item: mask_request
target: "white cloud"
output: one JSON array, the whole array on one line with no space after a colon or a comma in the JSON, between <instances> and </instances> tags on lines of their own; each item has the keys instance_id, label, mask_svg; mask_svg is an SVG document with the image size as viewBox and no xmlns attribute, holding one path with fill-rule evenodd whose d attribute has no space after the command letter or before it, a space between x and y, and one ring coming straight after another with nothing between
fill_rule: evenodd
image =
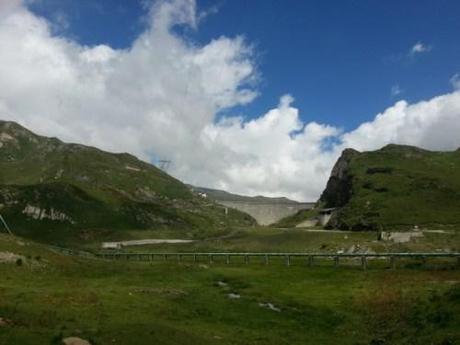
<instances>
[{"instance_id":1,"label":"white cloud","mask_svg":"<svg viewBox=\"0 0 460 345\"><path fill-rule=\"evenodd\" d=\"M391 95L392 96L394 97L399 95L403 93L405 91L400 88L399 84L396 84L392 86L390 91Z\"/></svg>"},{"instance_id":2,"label":"white cloud","mask_svg":"<svg viewBox=\"0 0 460 345\"><path fill-rule=\"evenodd\" d=\"M459 90L460 90L460 75L458 72L451 77L450 82L454 89Z\"/></svg>"},{"instance_id":3,"label":"white cloud","mask_svg":"<svg viewBox=\"0 0 460 345\"><path fill-rule=\"evenodd\" d=\"M50 23L34 15L18 1L0 7L0 98L8 111L3 113L2 117L16 120L44 134L56 135L68 140L90 143L110 150L134 152L146 159L154 154L172 157L179 164L184 153L177 153L197 139L202 128L214 119L215 114L223 108L247 103L257 95L249 85L255 73L251 49L241 37L233 38L222 37L202 46L196 46L171 33L171 27L180 24L195 26L195 2L186 0L159 1L152 7L149 28L126 50L115 50L105 45L90 47L80 45L76 42L52 34Z\"/></svg>"},{"instance_id":4,"label":"white cloud","mask_svg":"<svg viewBox=\"0 0 460 345\"><path fill-rule=\"evenodd\" d=\"M413 45L410 51L410 55L414 56L413 55L431 51L432 49L432 47L423 43L420 41Z\"/></svg>"},{"instance_id":5,"label":"white cloud","mask_svg":"<svg viewBox=\"0 0 460 345\"><path fill-rule=\"evenodd\" d=\"M53 18L51 24L51 28L54 33L58 34L62 32L64 32L70 28L70 24L69 19L65 13L61 11L57 11L59 12L54 13Z\"/></svg>"},{"instance_id":6,"label":"white cloud","mask_svg":"<svg viewBox=\"0 0 460 345\"><path fill-rule=\"evenodd\" d=\"M342 147L351 147L361 150L373 150L381 147L389 143L393 143L413 145L428 149L439 150L452 150L460 147L460 137L456 134L460 129L460 93L459 91L409 105L406 101L400 101L375 117L373 121L367 122L359 126L356 130L341 135Z\"/></svg>"},{"instance_id":7,"label":"white cloud","mask_svg":"<svg viewBox=\"0 0 460 345\"><path fill-rule=\"evenodd\" d=\"M242 37L220 37L200 46L170 32L172 27L181 24L196 29L200 18L193 0L165 0L157 2L151 9L149 26L128 49L118 50L106 45L89 47L53 34L52 24L30 12L19 0L0 2L0 118L14 120L42 134L60 137L65 140L98 146L110 151L128 151L148 160L160 157L173 160L171 173L185 181L199 185L222 188L245 194L283 195L302 200L315 200L323 189L332 166L343 148L352 147L362 150L376 149L390 142L411 144L433 149L452 149L460 146L460 91L455 92L414 104L400 101L354 131L343 133L338 127L313 122L303 123L290 95L282 96L279 105L249 122L242 117L225 117L216 122L216 115L219 111L251 102L258 94L254 86L257 79L253 50Z\"/></svg>"}]
</instances>

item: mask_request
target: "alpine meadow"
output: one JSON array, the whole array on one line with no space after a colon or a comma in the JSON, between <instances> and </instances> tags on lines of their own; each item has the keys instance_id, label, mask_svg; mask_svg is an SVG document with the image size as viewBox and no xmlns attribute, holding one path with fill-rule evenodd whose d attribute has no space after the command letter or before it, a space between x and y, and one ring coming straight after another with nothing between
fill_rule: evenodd
<instances>
[{"instance_id":1,"label":"alpine meadow","mask_svg":"<svg viewBox=\"0 0 460 345\"><path fill-rule=\"evenodd\" d=\"M317 344L372 345L460 345L460 50L460 4L456 1L353 2L331 1L97 0L4 0L0 2L0 345L200 344L245 345Z\"/></svg>"}]
</instances>

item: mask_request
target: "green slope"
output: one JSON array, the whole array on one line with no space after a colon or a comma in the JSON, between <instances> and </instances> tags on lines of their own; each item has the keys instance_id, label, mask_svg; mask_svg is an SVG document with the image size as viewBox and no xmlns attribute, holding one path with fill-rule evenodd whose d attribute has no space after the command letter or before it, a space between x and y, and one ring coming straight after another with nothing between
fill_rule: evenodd
<instances>
[{"instance_id":1,"label":"green slope","mask_svg":"<svg viewBox=\"0 0 460 345\"><path fill-rule=\"evenodd\" d=\"M245 225L252 224L253 220L245 214L233 211L226 215L223 208L194 195L186 185L157 168L126 153L118 154L105 152L95 148L81 145L64 143L57 139L39 136L15 123L0 121L0 211L14 229L24 235L29 235L39 239L46 231L54 231L58 238L63 232L55 232L60 229L88 229L92 228L129 229L175 228L198 232L217 231L233 225Z\"/></svg>"},{"instance_id":2,"label":"green slope","mask_svg":"<svg viewBox=\"0 0 460 345\"><path fill-rule=\"evenodd\" d=\"M434 152L408 146L389 145L377 151L361 153L353 150L345 150L333 170L327 186L320 199L320 203L325 207L335 207L339 208L330 223L331 226L346 229L368 229L373 230L397 228L409 228L416 226L435 228L458 227L460 222L460 151L448 152Z\"/></svg>"}]
</instances>

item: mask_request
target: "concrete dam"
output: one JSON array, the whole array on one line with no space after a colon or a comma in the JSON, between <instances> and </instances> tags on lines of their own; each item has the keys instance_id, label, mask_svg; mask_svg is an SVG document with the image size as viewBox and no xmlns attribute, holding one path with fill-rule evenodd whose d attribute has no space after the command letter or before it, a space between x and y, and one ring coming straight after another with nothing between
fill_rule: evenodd
<instances>
[{"instance_id":1,"label":"concrete dam","mask_svg":"<svg viewBox=\"0 0 460 345\"><path fill-rule=\"evenodd\" d=\"M259 225L268 225L276 222L286 217L294 214L301 210L310 209L314 207L315 203L275 203L243 201L224 201L216 200L216 202L227 207L233 208L249 214L257 221Z\"/></svg>"}]
</instances>

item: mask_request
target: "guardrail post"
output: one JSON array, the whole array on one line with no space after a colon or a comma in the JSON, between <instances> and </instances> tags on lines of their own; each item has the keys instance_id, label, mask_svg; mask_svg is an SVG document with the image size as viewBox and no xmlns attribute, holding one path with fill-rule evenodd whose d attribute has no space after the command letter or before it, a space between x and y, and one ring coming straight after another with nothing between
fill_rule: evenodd
<instances>
[{"instance_id":1,"label":"guardrail post","mask_svg":"<svg viewBox=\"0 0 460 345\"><path fill-rule=\"evenodd\" d=\"M392 255L391 257L390 255L390 263L391 269L394 269L392 270L396 269L396 257Z\"/></svg>"},{"instance_id":2,"label":"guardrail post","mask_svg":"<svg viewBox=\"0 0 460 345\"><path fill-rule=\"evenodd\" d=\"M167 255L165 254L162 256L164 257L164 261L167 261Z\"/></svg>"},{"instance_id":3,"label":"guardrail post","mask_svg":"<svg viewBox=\"0 0 460 345\"><path fill-rule=\"evenodd\" d=\"M226 264L228 265L230 262L230 256L228 255L226 255Z\"/></svg>"},{"instance_id":4,"label":"guardrail post","mask_svg":"<svg viewBox=\"0 0 460 345\"><path fill-rule=\"evenodd\" d=\"M213 262L213 256L211 255L209 255L209 263L212 264Z\"/></svg>"},{"instance_id":5,"label":"guardrail post","mask_svg":"<svg viewBox=\"0 0 460 345\"><path fill-rule=\"evenodd\" d=\"M246 255L245 254L244 259L245 264L248 264L249 262L249 257L250 256Z\"/></svg>"},{"instance_id":6,"label":"guardrail post","mask_svg":"<svg viewBox=\"0 0 460 345\"><path fill-rule=\"evenodd\" d=\"M265 259L264 262L265 260L265 265L268 265L269 263L269 257L266 253L265 255Z\"/></svg>"},{"instance_id":7,"label":"guardrail post","mask_svg":"<svg viewBox=\"0 0 460 345\"><path fill-rule=\"evenodd\" d=\"M197 256L195 253L193 256L193 262L196 263L197 261Z\"/></svg>"},{"instance_id":8,"label":"guardrail post","mask_svg":"<svg viewBox=\"0 0 460 345\"><path fill-rule=\"evenodd\" d=\"M423 265L425 267L426 266L426 262L427 260L426 256L421 256L422 267Z\"/></svg>"},{"instance_id":9,"label":"guardrail post","mask_svg":"<svg viewBox=\"0 0 460 345\"><path fill-rule=\"evenodd\" d=\"M338 256L334 256L333 260L334 258L334 267L338 267L339 265L339 258Z\"/></svg>"},{"instance_id":10,"label":"guardrail post","mask_svg":"<svg viewBox=\"0 0 460 345\"><path fill-rule=\"evenodd\" d=\"M286 255L285 258L285 262L286 266L288 266L289 268L290 264L290 255Z\"/></svg>"},{"instance_id":11,"label":"guardrail post","mask_svg":"<svg viewBox=\"0 0 460 345\"><path fill-rule=\"evenodd\" d=\"M365 270L367 269L367 258L366 256L362 256L361 259L362 269Z\"/></svg>"},{"instance_id":12,"label":"guardrail post","mask_svg":"<svg viewBox=\"0 0 460 345\"><path fill-rule=\"evenodd\" d=\"M313 266L313 261L314 259L312 255L309 255L308 258L308 266L311 267Z\"/></svg>"},{"instance_id":13,"label":"guardrail post","mask_svg":"<svg viewBox=\"0 0 460 345\"><path fill-rule=\"evenodd\" d=\"M178 259L179 264L182 260L182 255L179 254L177 257Z\"/></svg>"}]
</instances>

